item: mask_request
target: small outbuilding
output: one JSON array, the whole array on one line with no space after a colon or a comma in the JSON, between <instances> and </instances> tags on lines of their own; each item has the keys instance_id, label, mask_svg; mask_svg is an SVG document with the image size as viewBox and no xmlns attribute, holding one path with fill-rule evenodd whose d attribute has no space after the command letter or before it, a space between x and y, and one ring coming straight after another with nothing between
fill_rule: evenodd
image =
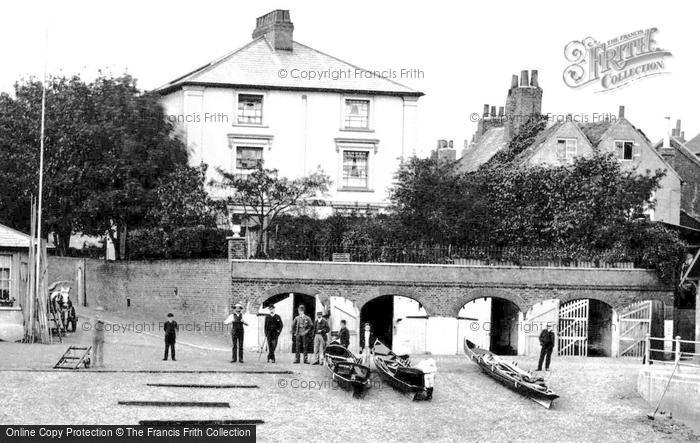
<instances>
[{"instance_id":1,"label":"small outbuilding","mask_svg":"<svg viewBox=\"0 0 700 443\"><path fill-rule=\"evenodd\" d=\"M22 339L24 334L22 309L18 302L24 298L27 289L28 265L28 256L30 244L30 236L4 225L0 224L0 341L17 341Z\"/></svg>"}]
</instances>

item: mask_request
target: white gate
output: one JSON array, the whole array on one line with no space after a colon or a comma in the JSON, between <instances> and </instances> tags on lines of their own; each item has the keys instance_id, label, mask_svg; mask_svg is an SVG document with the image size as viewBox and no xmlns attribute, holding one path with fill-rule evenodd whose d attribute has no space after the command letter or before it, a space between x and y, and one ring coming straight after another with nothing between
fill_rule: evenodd
<instances>
[{"instance_id":1,"label":"white gate","mask_svg":"<svg viewBox=\"0 0 700 443\"><path fill-rule=\"evenodd\" d=\"M650 333L652 318L652 301L643 301L631 305L624 310L620 315L619 356L642 357L644 353L645 340L646 334Z\"/></svg>"},{"instance_id":2,"label":"white gate","mask_svg":"<svg viewBox=\"0 0 700 443\"><path fill-rule=\"evenodd\" d=\"M558 355L563 356L587 356L588 346L588 333L589 303L588 299L570 301L560 306L559 315L558 342Z\"/></svg>"}]
</instances>

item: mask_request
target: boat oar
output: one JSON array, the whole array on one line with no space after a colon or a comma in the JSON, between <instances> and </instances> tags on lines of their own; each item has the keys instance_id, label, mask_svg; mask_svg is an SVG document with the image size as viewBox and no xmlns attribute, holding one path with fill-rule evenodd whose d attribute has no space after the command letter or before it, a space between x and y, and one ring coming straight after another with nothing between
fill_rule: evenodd
<instances>
[{"instance_id":1,"label":"boat oar","mask_svg":"<svg viewBox=\"0 0 700 443\"><path fill-rule=\"evenodd\" d=\"M680 360L676 360L673 370L664 390L661 396L653 413L649 414L648 412L647 416L650 420L654 420L655 419L655 415L658 411L660 407L662 401L668 389L669 388L673 377L679 364Z\"/></svg>"}]
</instances>

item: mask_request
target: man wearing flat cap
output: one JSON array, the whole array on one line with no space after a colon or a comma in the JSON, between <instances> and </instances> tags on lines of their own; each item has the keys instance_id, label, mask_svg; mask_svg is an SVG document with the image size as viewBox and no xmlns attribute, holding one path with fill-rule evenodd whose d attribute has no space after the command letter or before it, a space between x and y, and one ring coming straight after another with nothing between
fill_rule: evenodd
<instances>
[{"instance_id":1,"label":"man wearing flat cap","mask_svg":"<svg viewBox=\"0 0 700 443\"><path fill-rule=\"evenodd\" d=\"M241 303L236 303L234 306L234 312L227 317L223 324L231 324L232 350L232 356L231 363L239 362L244 364L243 357L244 327L248 325L243 319L243 307Z\"/></svg>"}]
</instances>

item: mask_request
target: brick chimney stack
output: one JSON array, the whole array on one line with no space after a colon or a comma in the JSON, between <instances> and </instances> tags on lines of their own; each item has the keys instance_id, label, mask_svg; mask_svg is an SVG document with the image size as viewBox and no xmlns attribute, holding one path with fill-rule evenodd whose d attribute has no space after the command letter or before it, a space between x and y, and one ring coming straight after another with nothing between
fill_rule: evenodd
<instances>
[{"instance_id":1,"label":"brick chimney stack","mask_svg":"<svg viewBox=\"0 0 700 443\"><path fill-rule=\"evenodd\" d=\"M675 148L672 147L671 142L671 136L674 131L671 127L671 117L665 117L666 123L666 129L664 137L662 146L658 151L662 157L671 167L675 167L675 155L676 153Z\"/></svg>"},{"instance_id":2,"label":"brick chimney stack","mask_svg":"<svg viewBox=\"0 0 700 443\"><path fill-rule=\"evenodd\" d=\"M505 122L506 137L509 141L517 134L521 126L527 123L533 115L541 114L542 90L539 85L538 72L537 70L528 71L524 70L520 72L519 82L517 74L512 76L511 86L508 92L505 108L505 114L507 118Z\"/></svg>"},{"instance_id":3,"label":"brick chimney stack","mask_svg":"<svg viewBox=\"0 0 700 443\"><path fill-rule=\"evenodd\" d=\"M290 15L288 10L281 10L277 9L256 19L256 26L251 38L256 39L261 36L264 36L273 48L277 50L291 51L293 48L293 34L294 26L290 19Z\"/></svg>"}]
</instances>

